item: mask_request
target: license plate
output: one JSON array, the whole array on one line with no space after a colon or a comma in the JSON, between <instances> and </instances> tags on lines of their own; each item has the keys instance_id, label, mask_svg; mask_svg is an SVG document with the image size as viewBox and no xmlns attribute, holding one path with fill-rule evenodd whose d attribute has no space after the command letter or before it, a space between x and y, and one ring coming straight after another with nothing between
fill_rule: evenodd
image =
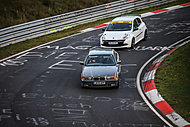
<instances>
[{"instance_id":1,"label":"license plate","mask_svg":"<svg viewBox=\"0 0 190 127\"><path fill-rule=\"evenodd\" d=\"M107 83L103 82L93 82L94 85L105 85Z\"/></svg>"},{"instance_id":2,"label":"license plate","mask_svg":"<svg viewBox=\"0 0 190 127\"><path fill-rule=\"evenodd\" d=\"M109 45L114 45L118 44L118 42L108 42Z\"/></svg>"}]
</instances>

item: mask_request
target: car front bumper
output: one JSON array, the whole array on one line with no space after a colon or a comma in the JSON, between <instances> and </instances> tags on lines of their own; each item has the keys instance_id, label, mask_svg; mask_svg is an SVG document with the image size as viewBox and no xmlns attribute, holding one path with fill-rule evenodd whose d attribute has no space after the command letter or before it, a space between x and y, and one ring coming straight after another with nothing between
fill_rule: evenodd
<instances>
[{"instance_id":1,"label":"car front bumper","mask_svg":"<svg viewBox=\"0 0 190 127\"><path fill-rule=\"evenodd\" d=\"M103 48L130 48L131 46L131 39L127 39L125 40L100 40L100 46ZM113 43L116 42L116 44ZM111 44L112 43L114 44Z\"/></svg>"},{"instance_id":2,"label":"car front bumper","mask_svg":"<svg viewBox=\"0 0 190 127\"><path fill-rule=\"evenodd\" d=\"M114 87L118 87L119 85L118 80L113 80L115 81L81 81L81 86L83 87L96 88L101 88ZM98 85L93 82L105 82L105 85L104 83L102 84L98 84Z\"/></svg>"}]
</instances>

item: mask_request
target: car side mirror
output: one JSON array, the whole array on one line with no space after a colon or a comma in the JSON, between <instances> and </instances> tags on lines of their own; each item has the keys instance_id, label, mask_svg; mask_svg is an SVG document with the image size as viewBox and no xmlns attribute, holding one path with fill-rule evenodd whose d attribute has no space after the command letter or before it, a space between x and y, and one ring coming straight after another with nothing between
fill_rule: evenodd
<instances>
[{"instance_id":1,"label":"car side mirror","mask_svg":"<svg viewBox=\"0 0 190 127\"><path fill-rule=\"evenodd\" d=\"M80 65L84 65L84 62L79 62Z\"/></svg>"},{"instance_id":2,"label":"car side mirror","mask_svg":"<svg viewBox=\"0 0 190 127\"><path fill-rule=\"evenodd\" d=\"M137 27L133 29L133 31L137 31L138 29L138 27Z\"/></svg>"},{"instance_id":3,"label":"car side mirror","mask_svg":"<svg viewBox=\"0 0 190 127\"><path fill-rule=\"evenodd\" d=\"M116 64L121 64L121 60L120 60L116 62L118 63Z\"/></svg>"}]
</instances>

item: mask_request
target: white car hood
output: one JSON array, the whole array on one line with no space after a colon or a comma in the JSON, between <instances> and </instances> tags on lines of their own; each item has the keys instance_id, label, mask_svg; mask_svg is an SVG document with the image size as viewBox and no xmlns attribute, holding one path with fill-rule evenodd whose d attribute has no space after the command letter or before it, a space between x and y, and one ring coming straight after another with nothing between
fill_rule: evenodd
<instances>
[{"instance_id":1,"label":"white car hood","mask_svg":"<svg viewBox=\"0 0 190 127\"><path fill-rule=\"evenodd\" d=\"M127 31L107 31L103 33L104 39L105 40L123 40L123 37L125 37L127 33L128 35L130 32L131 31L125 32Z\"/></svg>"}]
</instances>

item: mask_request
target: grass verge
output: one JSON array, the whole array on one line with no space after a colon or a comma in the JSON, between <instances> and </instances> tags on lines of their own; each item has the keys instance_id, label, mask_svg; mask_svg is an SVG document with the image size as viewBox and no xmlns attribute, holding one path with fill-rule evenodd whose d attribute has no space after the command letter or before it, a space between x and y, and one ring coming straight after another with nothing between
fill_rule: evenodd
<instances>
[{"instance_id":1,"label":"grass verge","mask_svg":"<svg viewBox=\"0 0 190 127\"><path fill-rule=\"evenodd\" d=\"M190 121L190 43L189 43L184 46L180 48L175 51L168 57L164 60L158 68L155 78L155 84L159 92L163 97L177 113L181 115L185 120Z\"/></svg>"},{"instance_id":2,"label":"grass verge","mask_svg":"<svg viewBox=\"0 0 190 127\"><path fill-rule=\"evenodd\" d=\"M18 43L14 44L1 48L0 49L0 59L2 59L4 58L20 52L31 48L48 42L61 38L77 33L84 29L104 23L112 20L114 17L110 18L104 19L101 20L89 23L77 26L63 31L48 35L32 39L28 40ZM133 14L141 14L143 13L152 11L176 5L184 3L189 2L189 0L180 0L173 2L166 5L163 5L146 9L145 9L138 11L130 12Z\"/></svg>"}]
</instances>

